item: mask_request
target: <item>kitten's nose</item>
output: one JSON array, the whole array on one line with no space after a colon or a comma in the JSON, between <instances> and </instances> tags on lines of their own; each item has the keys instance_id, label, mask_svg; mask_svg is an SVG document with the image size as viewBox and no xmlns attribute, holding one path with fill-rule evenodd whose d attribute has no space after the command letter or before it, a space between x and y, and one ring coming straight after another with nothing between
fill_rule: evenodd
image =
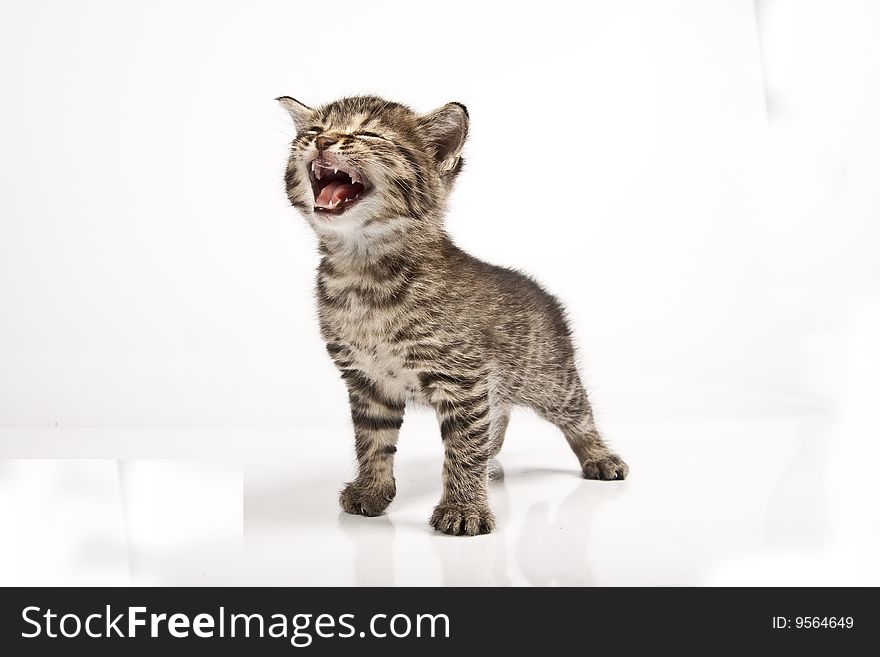
<instances>
[{"instance_id":1,"label":"kitten's nose","mask_svg":"<svg viewBox=\"0 0 880 657\"><path fill-rule=\"evenodd\" d=\"M337 138L325 135L322 135L317 137L315 142L316 146L319 151L323 151L325 150L334 144L339 140Z\"/></svg>"}]
</instances>

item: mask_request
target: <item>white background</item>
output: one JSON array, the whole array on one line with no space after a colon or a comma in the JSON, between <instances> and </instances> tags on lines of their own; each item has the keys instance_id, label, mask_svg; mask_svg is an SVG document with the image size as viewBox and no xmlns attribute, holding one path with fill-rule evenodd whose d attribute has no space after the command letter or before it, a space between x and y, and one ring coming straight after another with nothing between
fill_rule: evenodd
<instances>
[{"instance_id":1,"label":"white background","mask_svg":"<svg viewBox=\"0 0 880 657\"><path fill-rule=\"evenodd\" d=\"M476 3L340 2L5 2L0 28L0 458L60 458L73 461L11 461L0 472L3 518L29 527L8 550L12 581L187 583L207 571L211 582L363 583L374 539L400 555L374 583L879 583L871 551L878 537L875 500L880 312L880 6L876 2L750 1ZM320 344L312 297L316 243L306 224L287 204L281 180L293 127L273 98L287 94L314 105L351 93L376 93L426 111L453 99L467 104L472 119L466 169L454 196L447 227L460 244L481 258L529 271L567 304L594 404L608 436L633 468L632 481L606 489L562 475L576 466L553 431L525 414L512 423L506 492L510 510L497 535L453 547L430 535L424 522L439 491L439 438L428 414L406 424L400 451L426 455L397 477L426 489L407 506L404 488L388 516L372 523L339 517L333 497L352 466L344 390ZM156 500L163 481L169 509L189 503L204 523L169 523L161 507L138 512L138 500ZM124 515L88 530L71 509L91 518L91 498L123 501ZM498 578L481 580L486 552L518 554L544 532L549 547L507 559ZM68 478L110 482L81 499L57 483ZM576 519L607 496L587 536ZM96 531L119 549L92 560ZM285 565L253 567L255 544ZM34 544L48 543L39 568L26 566ZM136 537L164 535L159 557ZM70 503L63 530L57 524L59 499ZM532 521L543 512L560 519L552 528ZM413 554L435 565L418 569L405 562ZM83 563L127 564L94 572ZM573 559L559 557L574 534ZM532 576L549 562L560 572ZM326 566L301 563L324 554ZM593 575L582 576L587 551Z\"/></svg>"}]
</instances>

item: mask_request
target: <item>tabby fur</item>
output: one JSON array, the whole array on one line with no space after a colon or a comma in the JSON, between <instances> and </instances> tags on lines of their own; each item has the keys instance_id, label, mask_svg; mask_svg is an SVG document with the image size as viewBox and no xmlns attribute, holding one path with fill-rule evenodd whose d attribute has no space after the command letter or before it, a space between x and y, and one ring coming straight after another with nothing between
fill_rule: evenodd
<instances>
[{"instance_id":1,"label":"tabby fur","mask_svg":"<svg viewBox=\"0 0 880 657\"><path fill-rule=\"evenodd\" d=\"M559 302L526 275L480 261L457 247L444 230L443 216L453 184L463 166L462 151L470 125L466 108L453 102L426 114L372 96L347 97L314 109L286 96L278 99L292 116L296 129L285 176L287 196L316 232L321 256L316 287L321 334L348 390L359 472L340 494L341 507L349 513L373 516L383 513L396 494L393 463L406 403L428 404L437 414L445 452L442 496L429 521L434 530L459 536L492 532L496 523L487 496L489 462L502 446L512 406L527 406L560 428L587 479L625 479L629 467L605 445L595 425L591 407L577 370L570 331ZM351 183L339 183L345 198L336 209L318 208L321 181L314 178L315 167L329 177L336 166L351 173ZM365 190L354 200L358 179Z\"/></svg>"}]
</instances>

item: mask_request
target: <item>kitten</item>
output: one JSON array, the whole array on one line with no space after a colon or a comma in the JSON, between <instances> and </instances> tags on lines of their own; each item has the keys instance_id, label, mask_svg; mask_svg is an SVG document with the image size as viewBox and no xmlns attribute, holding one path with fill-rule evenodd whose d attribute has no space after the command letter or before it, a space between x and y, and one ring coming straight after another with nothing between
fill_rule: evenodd
<instances>
[{"instance_id":1,"label":"kitten","mask_svg":"<svg viewBox=\"0 0 880 657\"><path fill-rule=\"evenodd\" d=\"M449 194L464 162L460 154L468 133L468 110L453 102L422 115L400 104L366 96L344 98L313 110L289 96L277 99L292 116L296 129L285 177L288 200L303 214L318 236L321 259L317 274L317 293L321 333L348 389L359 472L340 494L341 507L349 513L376 516L384 511L397 492L392 467L406 401L427 403L436 410L445 451L442 497L429 522L435 530L449 534L475 535L491 532L496 522L487 502L488 462L501 448L512 405L528 406L561 429L588 479L625 479L629 467L605 445L595 426L590 404L577 372L570 334L560 303L530 278L511 270L484 263L459 249L444 232L443 215Z\"/></svg>"}]
</instances>

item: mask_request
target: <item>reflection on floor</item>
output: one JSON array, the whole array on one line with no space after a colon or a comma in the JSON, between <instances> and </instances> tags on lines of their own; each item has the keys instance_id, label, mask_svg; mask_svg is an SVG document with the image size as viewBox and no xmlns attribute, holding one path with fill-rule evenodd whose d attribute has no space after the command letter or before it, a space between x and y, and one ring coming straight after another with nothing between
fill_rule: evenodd
<instances>
[{"instance_id":1,"label":"reflection on floor","mask_svg":"<svg viewBox=\"0 0 880 657\"><path fill-rule=\"evenodd\" d=\"M877 521L859 512L877 485L847 487L846 463L836 450L838 425L818 418L786 417L707 419L688 423L605 421L606 432L631 465L631 478L624 482L596 482L579 479L574 459L553 429L524 414L513 419L508 443L499 459L504 476L493 481L491 495L499 530L489 537L461 538L433 535L425 523L439 495L441 447L430 417L414 415L402 436L397 467L398 496L384 517L364 518L342 514L335 501L339 488L351 473L352 458L347 437L323 430L246 430L157 432L149 442L147 432L2 430L3 446L24 440L16 455L37 457L0 460L0 518L5 534L0 551L0 585L90 584L95 585L484 585L489 586L779 584L876 584ZM64 460L39 459L41 440L55 451L62 442L71 447ZM847 502L848 490L856 491L859 498ZM128 455L123 459L105 458L109 453Z\"/></svg>"}]
</instances>

